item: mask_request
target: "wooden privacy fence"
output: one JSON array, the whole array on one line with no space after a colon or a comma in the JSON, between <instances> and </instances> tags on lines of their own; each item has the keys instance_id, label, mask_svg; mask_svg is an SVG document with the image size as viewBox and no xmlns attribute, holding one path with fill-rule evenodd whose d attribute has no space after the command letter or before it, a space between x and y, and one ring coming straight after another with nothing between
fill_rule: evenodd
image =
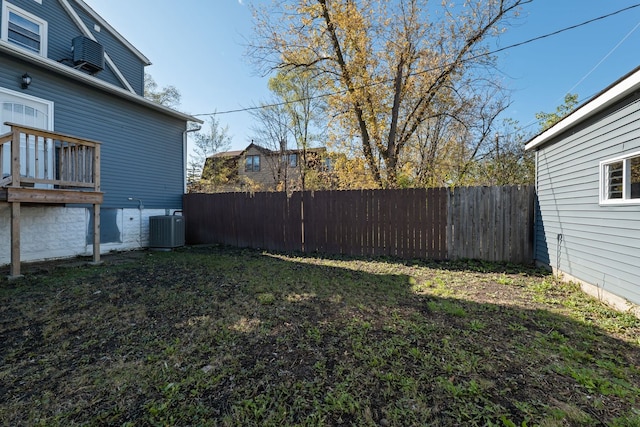
<instances>
[{"instance_id":1,"label":"wooden privacy fence","mask_svg":"<svg viewBox=\"0 0 640 427\"><path fill-rule=\"evenodd\" d=\"M533 187L486 187L419 189L294 192L289 198L285 193L252 193L187 194L184 198L184 212L186 223L186 239L188 244L208 244L217 243L279 251L299 251L310 253L342 254L360 256L392 256L404 258L454 259L466 258L523 263L531 263L533 254L533 220L534 198Z\"/></svg>"},{"instance_id":2,"label":"wooden privacy fence","mask_svg":"<svg viewBox=\"0 0 640 427\"><path fill-rule=\"evenodd\" d=\"M459 259L463 258L520 263L533 263L535 191L533 186L495 186L493 187L464 187L449 191L448 206L448 227L447 234L449 259Z\"/></svg>"}]
</instances>

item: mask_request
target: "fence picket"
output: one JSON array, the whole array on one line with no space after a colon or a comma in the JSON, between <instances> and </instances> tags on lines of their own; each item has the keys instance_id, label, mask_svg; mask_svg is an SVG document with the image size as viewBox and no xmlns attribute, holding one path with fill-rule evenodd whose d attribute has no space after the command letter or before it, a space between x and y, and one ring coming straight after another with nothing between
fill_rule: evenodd
<instances>
[{"instance_id":1,"label":"fence picket","mask_svg":"<svg viewBox=\"0 0 640 427\"><path fill-rule=\"evenodd\" d=\"M441 188L392 190L366 190L295 192L289 197L284 193L241 193L189 194L184 197L184 211L187 229L187 244L204 244L217 243L282 251L297 251L366 256L388 255L406 258L452 259L467 258L525 263L532 262L533 251L534 188L530 187L513 187L468 187L452 189Z\"/></svg>"}]
</instances>

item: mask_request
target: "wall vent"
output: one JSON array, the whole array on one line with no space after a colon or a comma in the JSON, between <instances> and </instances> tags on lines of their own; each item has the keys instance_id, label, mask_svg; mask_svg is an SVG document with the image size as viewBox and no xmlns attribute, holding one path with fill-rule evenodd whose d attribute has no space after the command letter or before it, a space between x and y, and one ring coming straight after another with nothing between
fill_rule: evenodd
<instances>
[{"instance_id":1,"label":"wall vent","mask_svg":"<svg viewBox=\"0 0 640 427\"><path fill-rule=\"evenodd\" d=\"M73 62L74 66L90 73L94 74L104 69L104 50L103 46L88 37L82 36L77 36L72 41L72 46Z\"/></svg>"},{"instance_id":2,"label":"wall vent","mask_svg":"<svg viewBox=\"0 0 640 427\"><path fill-rule=\"evenodd\" d=\"M163 249L169 249L184 246L185 242L185 222L183 217L179 215L164 215L160 216L151 216L149 219L149 244L150 248Z\"/></svg>"}]
</instances>

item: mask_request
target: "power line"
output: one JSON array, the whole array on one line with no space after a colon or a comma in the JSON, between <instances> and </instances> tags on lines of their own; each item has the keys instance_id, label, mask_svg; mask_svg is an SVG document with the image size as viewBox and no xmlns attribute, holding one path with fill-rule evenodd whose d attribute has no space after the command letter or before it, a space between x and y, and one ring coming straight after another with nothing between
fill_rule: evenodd
<instances>
[{"instance_id":1,"label":"power line","mask_svg":"<svg viewBox=\"0 0 640 427\"><path fill-rule=\"evenodd\" d=\"M617 48L621 46L632 33L640 26L640 22L639 22L603 57L596 65L565 93L569 94L578 86L600 66ZM533 119L521 128L524 129L539 124L542 120L537 119ZM585 100L589 100L597 94L597 92L584 98ZM556 101L559 102L563 100L563 96Z\"/></svg>"},{"instance_id":2,"label":"power line","mask_svg":"<svg viewBox=\"0 0 640 427\"><path fill-rule=\"evenodd\" d=\"M633 29L624 36L602 59L566 93L570 93L586 79L590 75L614 52L617 48L621 46L632 33L640 26L640 22L637 23Z\"/></svg>"},{"instance_id":3,"label":"power line","mask_svg":"<svg viewBox=\"0 0 640 427\"><path fill-rule=\"evenodd\" d=\"M462 60L464 62L475 60L487 56L518 47L563 33L599 21L635 8L640 7L640 3L638 3L601 16L542 35L488 52L476 55ZM269 104L265 104L258 106L240 108L218 112L194 114L193 116L212 116L244 112L253 111L265 108L277 107L299 102L323 98L346 93L346 89L341 91L331 92L308 97L301 98L296 100ZM415 76L427 73L453 65L453 63L450 63L408 74L408 76ZM361 89L376 86L393 82L392 79L382 81L363 85L355 89Z\"/></svg>"}]
</instances>

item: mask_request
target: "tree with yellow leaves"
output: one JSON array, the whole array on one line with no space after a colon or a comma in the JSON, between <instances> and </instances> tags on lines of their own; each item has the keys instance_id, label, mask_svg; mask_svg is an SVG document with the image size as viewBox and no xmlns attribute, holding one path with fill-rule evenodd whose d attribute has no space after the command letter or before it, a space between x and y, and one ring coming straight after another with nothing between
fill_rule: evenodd
<instances>
[{"instance_id":1,"label":"tree with yellow leaves","mask_svg":"<svg viewBox=\"0 0 640 427\"><path fill-rule=\"evenodd\" d=\"M487 52L487 39L500 33L508 22L528 0L468 0L461 4L443 1L440 7L434 7L426 0L278 0L267 6L254 9L256 38L248 53L266 71L312 70L330 95L327 100L332 112L332 129L344 139L356 141L374 180L380 187L397 187L399 173L408 159L405 155L411 145L419 144L419 136L428 137L424 129L429 122L442 117L451 116L454 123L466 132L458 143L467 144L463 154L468 157L479 151L478 136L469 130L477 127L481 137L488 135L486 126L496 115L492 107L503 108L492 96L501 96L495 80L487 78L487 72L496 62Z\"/></svg>"}]
</instances>

